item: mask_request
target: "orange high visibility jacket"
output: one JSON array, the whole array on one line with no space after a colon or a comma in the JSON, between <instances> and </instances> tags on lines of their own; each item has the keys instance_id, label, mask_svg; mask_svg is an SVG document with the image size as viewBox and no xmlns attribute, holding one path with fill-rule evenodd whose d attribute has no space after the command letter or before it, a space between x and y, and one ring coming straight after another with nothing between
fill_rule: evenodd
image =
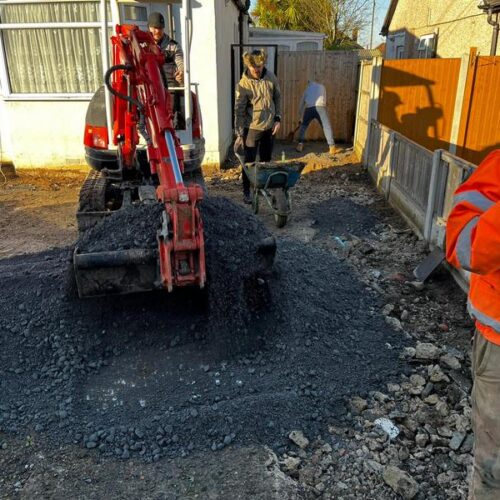
<instances>
[{"instance_id":1,"label":"orange high visibility jacket","mask_svg":"<svg viewBox=\"0 0 500 500\"><path fill-rule=\"evenodd\" d=\"M477 329L491 342L500 345L500 150L496 150L488 155L466 182L461 185L455 192L453 208L448 218L446 233L446 259L454 266L471 272L468 306L469 312L475 318Z\"/></svg>"}]
</instances>

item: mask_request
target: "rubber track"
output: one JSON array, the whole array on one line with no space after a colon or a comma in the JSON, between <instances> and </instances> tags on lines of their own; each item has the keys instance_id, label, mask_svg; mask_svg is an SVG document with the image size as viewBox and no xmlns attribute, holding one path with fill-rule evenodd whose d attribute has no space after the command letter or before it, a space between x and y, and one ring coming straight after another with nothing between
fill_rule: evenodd
<instances>
[{"instance_id":1,"label":"rubber track","mask_svg":"<svg viewBox=\"0 0 500 500\"><path fill-rule=\"evenodd\" d=\"M91 170L84 182L80 191L79 200L79 206L78 211L81 212L105 211L105 205L106 179L99 171Z\"/></svg>"}]
</instances>

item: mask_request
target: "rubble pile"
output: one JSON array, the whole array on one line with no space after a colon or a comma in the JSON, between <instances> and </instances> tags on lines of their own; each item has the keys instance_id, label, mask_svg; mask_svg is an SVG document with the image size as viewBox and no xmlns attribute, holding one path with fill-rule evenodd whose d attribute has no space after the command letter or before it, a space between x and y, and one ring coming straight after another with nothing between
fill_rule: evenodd
<instances>
[{"instance_id":1,"label":"rubble pile","mask_svg":"<svg viewBox=\"0 0 500 500\"><path fill-rule=\"evenodd\" d=\"M343 414L342 399L356 389L372 390L402 369L396 348L404 340L384 320L379 299L372 293L367 293L347 265L328 252L290 239L279 239L274 269L261 274L260 259L255 257L255 245L269 233L255 217L227 200L211 199L203 203L210 278L207 297L184 289L171 296L159 293L80 300L65 293L69 252L59 250L0 261L0 275L6 294L2 295L0 327L5 334L0 338L1 432L43 434L55 446L70 442L100 452L104 456L125 459L135 457L151 462L166 456L185 456L197 450L216 451L231 445L259 443L283 454L291 445L287 435L299 422L307 436L325 432L330 422ZM325 280L326 268L334 279ZM370 367L360 372L358 365Z\"/></svg>"}]
</instances>

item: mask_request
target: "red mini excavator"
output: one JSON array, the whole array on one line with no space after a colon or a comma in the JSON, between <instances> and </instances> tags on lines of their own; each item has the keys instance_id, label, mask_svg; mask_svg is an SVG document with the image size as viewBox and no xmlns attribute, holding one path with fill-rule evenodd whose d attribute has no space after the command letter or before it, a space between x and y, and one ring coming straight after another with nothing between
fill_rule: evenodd
<instances>
[{"instance_id":1,"label":"red mini excavator","mask_svg":"<svg viewBox=\"0 0 500 500\"><path fill-rule=\"evenodd\" d=\"M90 251L77 247L74 253L74 266L79 296L101 295L111 293L127 293L161 288L171 291L176 287L194 285L203 288L206 280L203 227L198 206L204 194L198 183L184 184L184 169L183 150L176 135L173 122L172 100L161 69L166 60L150 34L130 25L118 25L113 39L113 64L105 74L105 84L113 98L113 144L117 146L116 161L111 169L107 164L92 172L82 189L78 218L80 229L92 231L95 224L102 224L109 214L115 214L120 210L129 210L142 204L161 204L161 218L150 227L160 226L157 233L157 248L118 248ZM87 124L86 136L92 137L95 145L96 130ZM145 147L139 147L140 135L144 138ZM107 134L104 128L105 141L107 147Z\"/></svg>"}]
</instances>

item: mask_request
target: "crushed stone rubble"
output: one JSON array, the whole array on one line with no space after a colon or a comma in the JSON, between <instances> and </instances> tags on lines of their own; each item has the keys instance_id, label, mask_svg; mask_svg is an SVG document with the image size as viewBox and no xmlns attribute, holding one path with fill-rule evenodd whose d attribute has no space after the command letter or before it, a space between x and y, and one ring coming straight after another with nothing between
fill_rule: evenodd
<instances>
[{"instance_id":1,"label":"crushed stone rubble","mask_svg":"<svg viewBox=\"0 0 500 500\"><path fill-rule=\"evenodd\" d=\"M326 196L332 205L318 197L318 203L311 208L311 227L321 227L313 240L319 246L327 248L354 269L367 289L383 297L384 303L380 311L387 324L396 330L409 343L398 353L410 370L394 378L387 379L384 388L366 393L354 392L345 402L348 412L323 435L306 435L312 443L306 448L297 447L279 457L281 469L309 490L311 497L332 498L466 498L472 465L473 438L471 424L470 338L473 328L464 308L466 296L443 270L439 271L425 283L415 281L411 271L426 255L426 244L415 236L373 190L369 181L359 189L359 180L367 177L366 172L355 169L348 173L321 173L310 185L313 190L320 178L333 177L340 180ZM305 198L311 194L305 178L302 185ZM340 220L336 220L334 206L339 206ZM369 220L363 216L369 210L374 212ZM394 438L389 435L394 428L397 434ZM381 421L391 425L379 425Z\"/></svg>"},{"instance_id":2,"label":"crushed stone rubble","mask_svg":"<svg viewBox=\"0 0 500 500\"><path fill-rule=\"evenodd\" d=\"M303 177L294 192L294 214L310 222L307 231L294 233L294 218L277 234L278 247L274 269L264 271L254 248L270 232L245 210L227 200L213 198L203 202L209 276L213 281L206 294L151 295L79 301L67 291L69 251L57 250L0 261L0 276L5 294L1 295L0 341L0 454L7 451L1 435L42 436L55 447L70 442L111 459L137 458L149 462L204 450L216 452L226 447L257 443L272 447L276 467L296 484L302 498L389 499L466 498L472 459L470 344L472 325L465 311L465 296L447 274L440 270L424 283L415 281L411 270L426 256L426 247L375 192L365 170L354 166L316 172ZM209 187L240 195L238 172L231 170L209 180Z\"/></svg>"}]
</instances>

